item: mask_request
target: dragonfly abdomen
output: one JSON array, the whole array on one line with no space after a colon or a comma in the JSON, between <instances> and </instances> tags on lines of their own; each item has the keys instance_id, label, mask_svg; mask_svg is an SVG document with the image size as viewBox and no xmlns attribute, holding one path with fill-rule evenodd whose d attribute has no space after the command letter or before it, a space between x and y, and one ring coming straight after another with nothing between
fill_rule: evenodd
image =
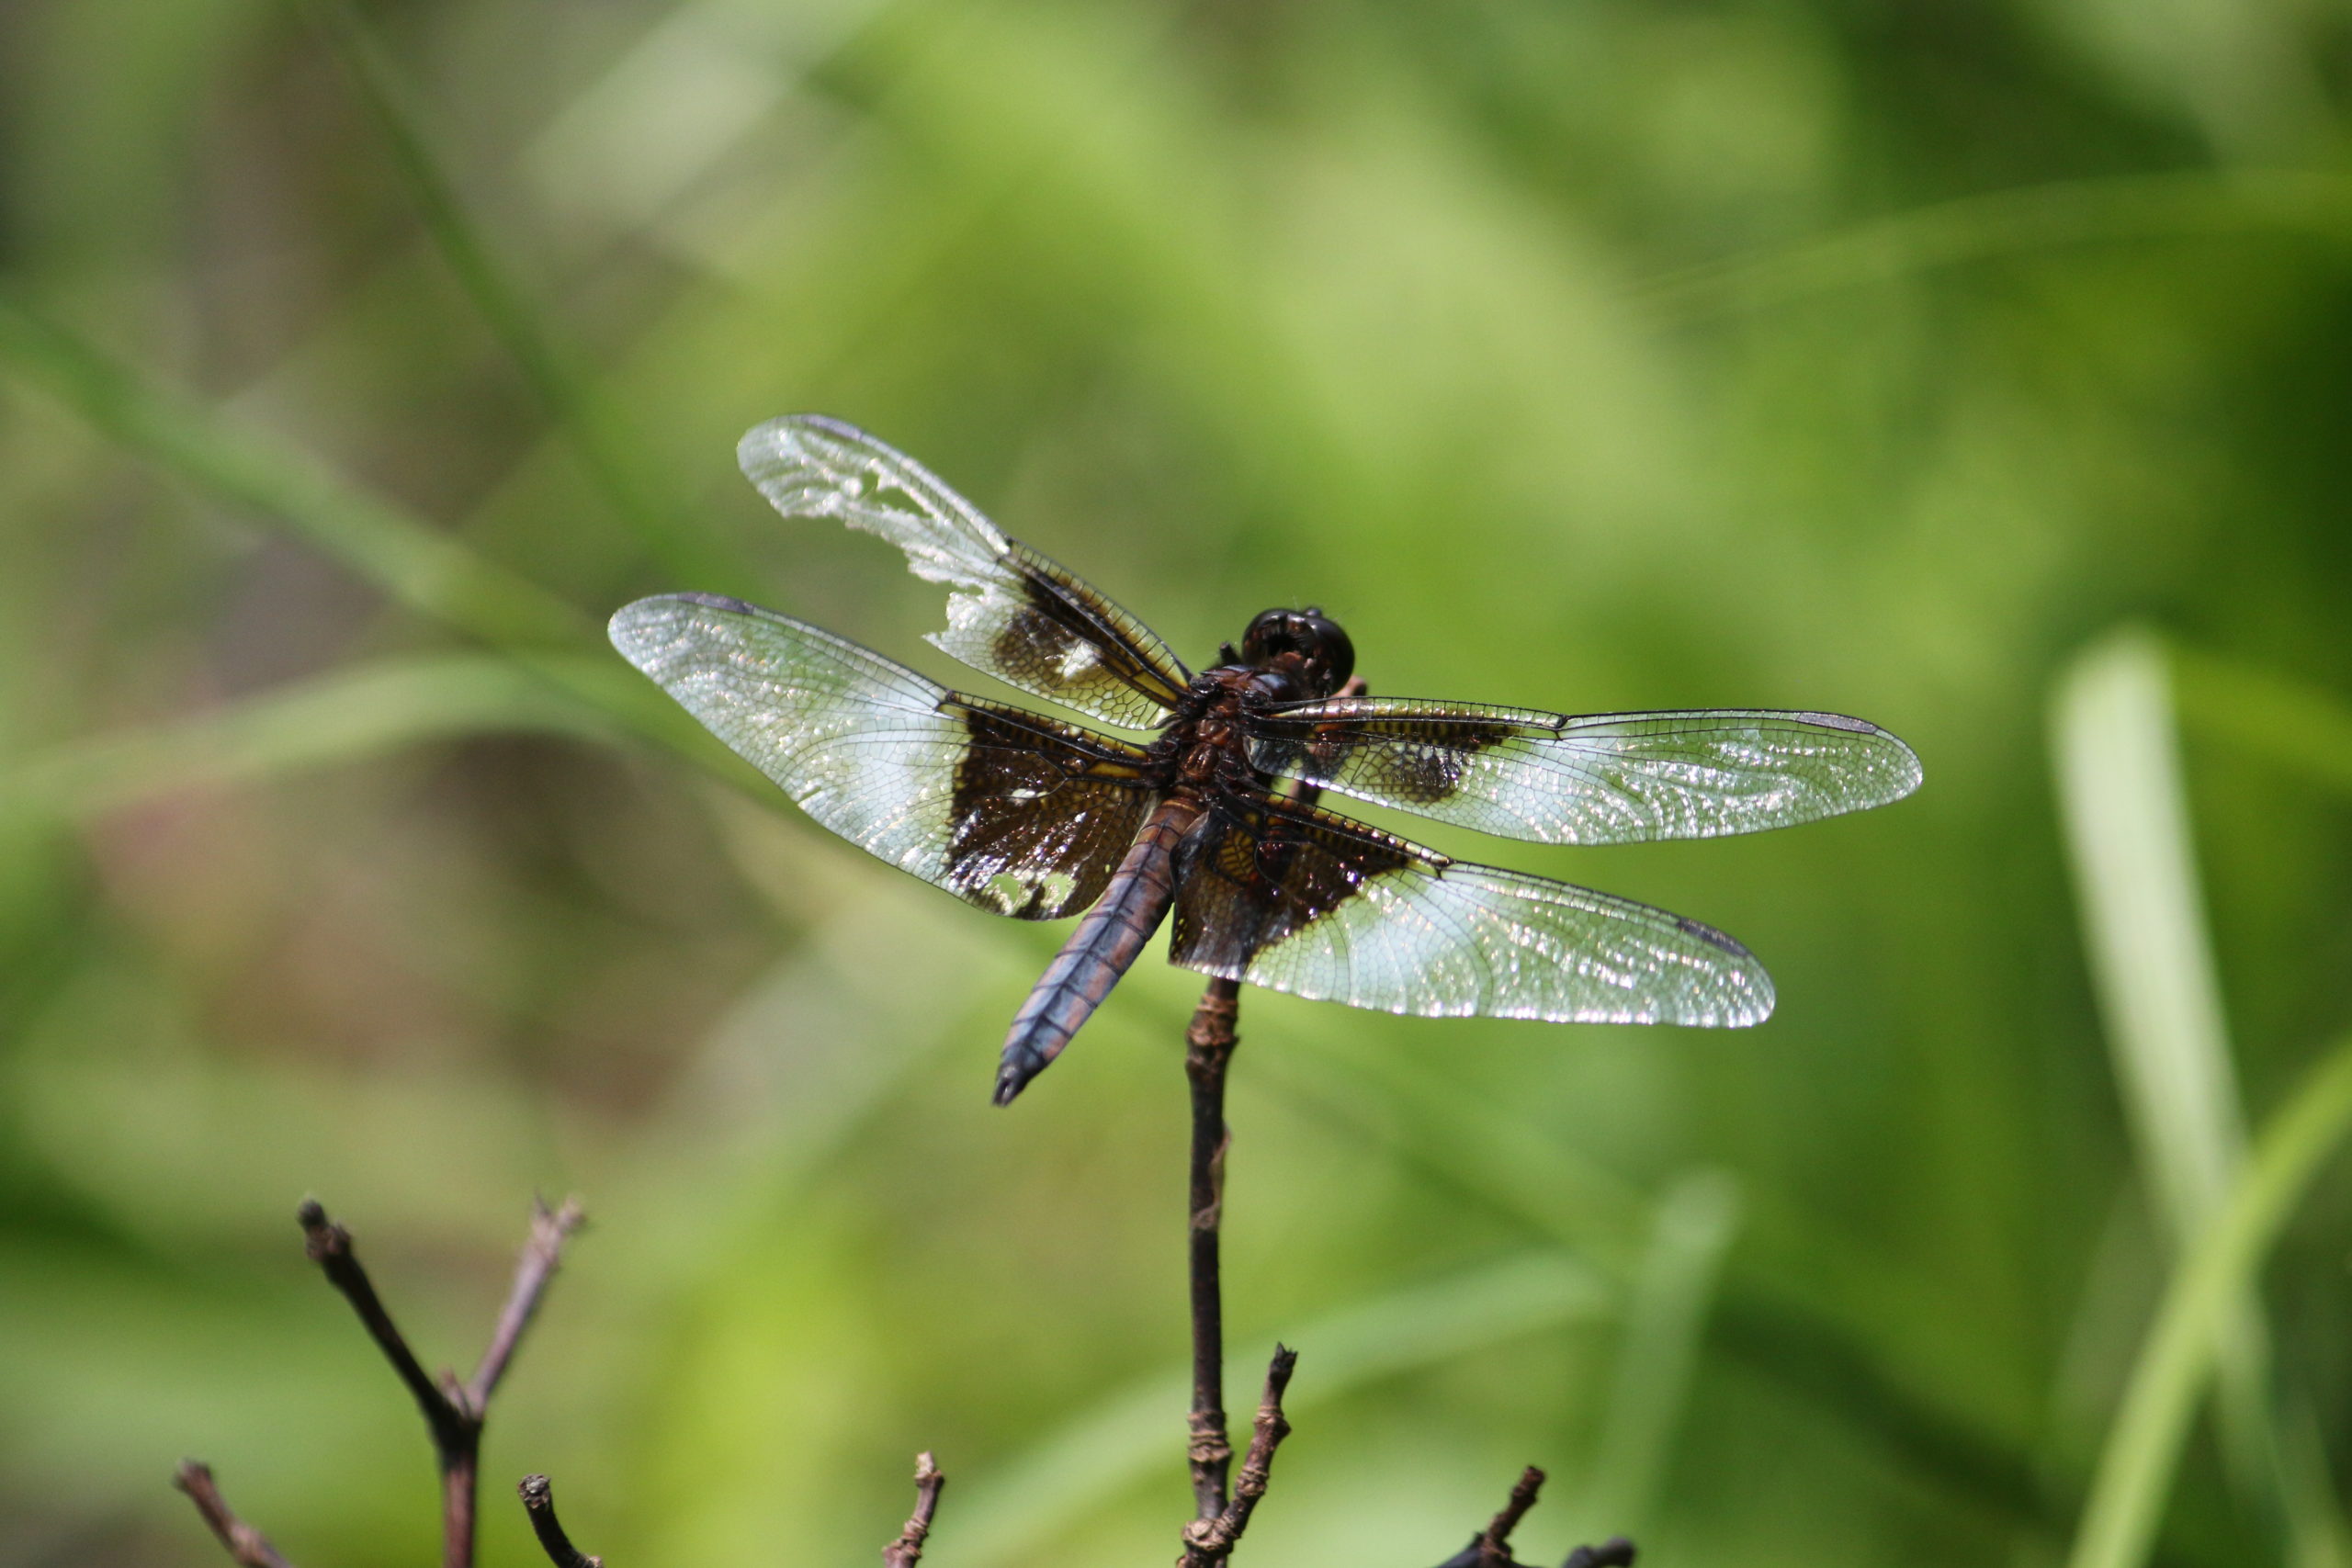
<instances>
[{"instance_id":1,"label":"dragonfly abdomen","mask_svg":"<svg viewBox=\"0 0 2352 1568\"><path fill-rule=\"evenodd\" d=\"M1037 982L1010 1028L1003 1048L994 1098L997 1104L1007 1104L1057 1056L1133 963L1168 914L1174 896L1174 850L1204 813L1203 802L1190 791L1181 791L1154 808L1097 904L1090 909Z\"/></svg>"}]
</instances>

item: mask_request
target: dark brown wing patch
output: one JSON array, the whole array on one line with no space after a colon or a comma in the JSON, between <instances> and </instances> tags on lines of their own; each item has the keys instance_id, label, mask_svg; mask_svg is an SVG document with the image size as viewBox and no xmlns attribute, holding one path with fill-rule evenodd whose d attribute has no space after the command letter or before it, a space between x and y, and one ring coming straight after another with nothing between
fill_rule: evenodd
<instances>
[{"instance_id":1,"label":"dark brown wing patch","mask_svg":"<svg viewBox=\"0 0 2352 1568\"><path fill-rule=\"evenodd\" d=\"M962 720L969 739L955 771L947 814L950 835L945 867L948 883L963 895L1020 919L1053 919L1083 909L1098 899L1148 813L1153 796L1142 778L1139 756L1128 748L1105 745L1105 738L1023 711L956 694L942 704L942 712Z\"/></svg>"},{"instance_id":2,"label":"dark brown wing patch","mask_svg":"<svg viewBox=\"0 0 2352 1568\"><path fill-rule=\"evenodd\" d=\"M1072 573L1007 536L922 465L864 432L822 416L798 415L770 422L747 434L738 450L743 470L780 512L788 516L830 517L888 539L905 552L911 571L949 587L948 627L929 639L957 660L1031 693L1125 728L1146 729L1163 724L1192 677L1180 660L1139 621Z\"/></svg>"},{"instance_id":3,"label":"dark brown wing patch","mask_svg":"<svg viewBox=\"0 0 2352 1568\"><path fill-rule=\"evenodd\" d=\"M1345 834L1332 832L1327 814L1227 793L1223 795L1177 853L1179 883L1170 957L1176 964L1238 979L1253 956L1335 909L1370 878L1404 868L1423 858L1442 863L1441 857L1360 824Z\"/></svg>"},{"instance_id":4,"label":"dark brown wing patch","mask_svg":"<svg viewBox=\"0 0 2352 1568\"><path fill-rule=\"evenodd\" d=\"M1006 540L1002 563L1015 591L951 603L949 629L930 639L953 655L1020 688L1135 728L1150 728L1162 722L1182 694L1189 675L1153 635L1107 597L1057 564L1016 541Z\"/></svg>"},{"instance_id":5,"label":"dark brown wing patch","mask_svg":"<svg viewBox=\"0 0 2352 1568\"><path fill-rule=\"evenodd\" d=\"M950 692L915 672L810 625L716 595L672 595L640 601L616 614L610 630L616 646L722 740L775 781L813 820L903 870L991 911L1036 919L1072 914L1097 899L1156 798L1144 775L1147 754L1126 742L1073 725Z\"/></svg>"},{"instance_id":6,"label":"dark brown wing patch","mask_svg":"<svg viewBox=\"0 0 2352 1568\"><path fill-rule=\"evenodd\" d=\"M1512 741L1550 735L1550 729L1471 715L1447 719L1378 716L1339 720L1273 714L1255 716L1250 725L1253 763L1261 771L1275 775L1294 774L1321 784L1342 776L1382 800L1408 808L1447 802L1459 794L1477 755Z\"/></svg>"},{"instance_id":7,"label":"dark brown wing patch","mask_svg":"<svg viewBox=\"0 0 2352 1568\"><path fill-rule=\"evenodd\" d=\"M1695 710L1574 716L1532 710L1357 696L1290 705L1250 716L1252 763L1259 771L1498 835L1545 842L1590 844L1710 837L1767 829L1882 805L1908 794L1920 781L1918 760L1900 739L1861 720L1812 712Z\"/></svg>"},{"instance_id":8,"label":"dark brown wing patch","mask_svg":"<svg viewBox=\"0 0 2352 1568\"><path fill-rule=\"evenodd\" d=\"M1181 851L1171 960L1182 965L1315 999L1419 1016L1490 1016L1568 1021L1665 1022L1719 1027L1758 1023L1772 1010L1772 987L1761 965L1736 941L1705 924L1626 899L1527 874L1459 862L1322 810L1239 791L1226 793Z\"/></svg>"}]
</instances>

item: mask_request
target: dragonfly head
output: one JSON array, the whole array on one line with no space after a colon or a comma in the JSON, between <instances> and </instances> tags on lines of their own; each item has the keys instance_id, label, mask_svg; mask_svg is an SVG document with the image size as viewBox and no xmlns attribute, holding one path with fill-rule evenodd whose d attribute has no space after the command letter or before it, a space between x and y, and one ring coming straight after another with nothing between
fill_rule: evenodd
<instances>
[{"instance_id":1,"label":"dragonfly head","mask_svg":"<svg viewBox=\"0 0 2352 1568\"><path fill-rule=\"evenodd\" d=\"M1252 665L1267 666L1286 655L1301 683L1310 688L1306 694L1310 697L1327 696L1339 688L1352 673L1354 656L1351 640L1338 624L1325 617L1317 606L1297 610L1273 609L1261 613L1251 621L1242 642L1242 657Z\"/></svg>"}]
</instances>

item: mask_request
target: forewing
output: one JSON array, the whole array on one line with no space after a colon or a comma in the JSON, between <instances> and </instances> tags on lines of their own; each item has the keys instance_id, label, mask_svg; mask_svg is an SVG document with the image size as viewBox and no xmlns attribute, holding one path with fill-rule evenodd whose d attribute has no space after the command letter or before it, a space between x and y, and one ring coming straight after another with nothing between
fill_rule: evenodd
<instances>
[{"instance_id":1,"label":"forewing","mask_svg":"<svg viewBox=\"0 0 2352 1568\"><path fill-rule=\"evenodd\" d=\"M1917 758L1901 739L1866 721L1832 714L1770 710L1699 710L1573 716L1531 710L1392 699L1338 698L1283 707L1252 719L1252 763L1268 775L1292 775L1342 794L1490 833L1548 843L1598 844L1714 837L1777 828L1886 804L1912 792L1922 777Z\"/></svg>"},{"instance_id":2,"label":"forewing","mask_svg":"<svg viewBox=\"0 0 2352 1568\"><path fill-rule=\"evenodd\" d=\"M755 427L738 446L741 469L781 513L788 516L833 518L899 545L917 576L949 585L948 628L928 639L964 663L1030 693L1131 729L1163 724L1191 676L1160 638L1114 603L1068 570L1008 536L919 463L853 426L819 415L793 415Z\"/></svg>"},{"instance_id":3,"label":"forewing","mask_svg":"<svg viewBox=\"0 0 2352 1568\"><path fill-rule=\"evenodd\" d=\"M1075 913L1094 902L1143 821L1153 798L1138 778L1142 753L1125 742L1029 713L953 693L889 660L814 626L729 598L686 593L646 599L622 608L609 624L613 644L729 746L778 784L812 819L893 864L994 912L1039 920Z\"/></svg>"},{"instance_id":4,"label":"forewing","mask_svg":"<svg viewBox=\"0 0 2352 1568\"><path fill-rule=\"evenodd\" d=\"M1772 984L1759 962L1734 939L1700 922L1629 900L1538 876L1457 861L1317 808L1227 795L1181 851L1170 960L1188 967L1293 994L1396 1013L1733 1027L1761 1022L1773 1008Z\"/></svg>"}]
</instances>

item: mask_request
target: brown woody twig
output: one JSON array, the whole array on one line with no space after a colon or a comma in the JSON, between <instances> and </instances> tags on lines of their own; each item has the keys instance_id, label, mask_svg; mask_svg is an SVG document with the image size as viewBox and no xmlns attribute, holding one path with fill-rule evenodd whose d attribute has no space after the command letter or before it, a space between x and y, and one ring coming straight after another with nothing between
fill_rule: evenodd
<instances>
[{"instance_id":1,"label":"brown woody twig","mask_svg":"<svg viewBox=\"0 0 2352 1568\"><path fill-rule=\"evenodd\" d=\"M925 1450L917 1457L915 1477L918 1495L917 1505L898 1539L883 1550L882 1555L885 1568L918 1568L945 1479L936 1467L933 1454Z\"/></svg>"},{"instance_id":2,"label":"brown woody twig","mask_svg":"<svg viewBox=\"0 0 2352 1568\"><path fill-rule=\"evenodd\" d=\"M929 1451L919 1454L914 1473L919 1500L898 1538L882 1551L885 1568L918 1568L945 1480ZM548 1477L537 1474L526 1477L517 1488L539 1544L554 1568L603 1568L602 1558L582 1553L570 1540L556 1516Z\"/></svg>"},{"instance_id":3,"label":"brown woody twig","mask_svg":"<svg viewBox=\"0 0 2352 1568\"><path fill-rule=\"evenodd\" d=\"M258 1529L237 1517L220 1493L209 1466L195 1460L183 1460L176 1472L174 1485L188 1496L232 1559L243 1568L291 1568L287 1562Z\"/></svg>"},{"instance_id":4,"label":"brown woody twig","mask_svg":"<svg viewBox=\"0 0 2352 1568\"><path fill-rule=\"evenodd\" d=\"M1534 1503L1546 1476L1541 1468L1527 1466L1506 1504L1476 1542L1479 1551L1480 1568L1505 1568L1511 1562L1508 1540L1515 1528Z\"/></svg>"},{"instance_id":5,"label":"brown woody twig","mask_svg":"<svg viewBox=\"0 0 2352 1568\"><path fill-rule=\"evenodd\" d=\"M1271 1361L1250 1444L1235 1483L1233 1500L1214 1518L1193 1520L1185 1527L1179 1568L1216 1568L1231 1555L1269 1482L1272 1457L1290 1429L1281 1404L1295 1367L1297 1353L1278 1345Z\"/></svg>"},{"instance_id":6,"label":"brown woody twig","mask_svg":"<svg viewBox=\"0 0 2352 1568\"><path fill-rule=\"evenodd\" d=\"M1543 1471L1530 1465L1514 1486L1506 1506L1468 1546L1438 1568L1527 1568L1512 1556L1509 1549L1510 1536L1534 1504L1545 1478ZM1598 1546L1579 1546L1571 1552L1562 1568L1633 1568L1636 1550L1631 1540L1618 1536Z\"/></svg>"},{"instance_id":7,"label":"brown woody twig","mask_svg":"<svg viewBox=\"0 0 2352 1568\"><path fill-rule=\"evenodd\" d=\"M1278 1345L1270 1365L1249 1449L1237 1478L1222 1396L1222 1308L1220 1239L1225 1161L1231 1137L1224 1114L1225 1088L1237 1039L1238 982L1217 977L1208 985L1187 1029L1187 1073L1192 1088L1189 1252L1193 1381L1188 1446L1197 1513L1185 1528L1179 1568L1224 1568L1269 1485L1273 1454L1291 1430L1282 1406L1297 1353ZM347 1301L415 1401L434 1442L444 1483L444 1568L472 1568L479 1448L487 1408L582 1216L571 1200L552 1213L538 1202L505 1306L472 1377L461 1382L452 1371L428 1376L387 1311L353 1252L351 1235L311 1200L299 1211L309 1254ZM184 1461L177 1481L242 1568L291 1568L265 1538L229 1511L205 1465ZM1508 1538L1536 1499L1544 1474L1530 1466L1487 1529L1440 1568L1524 1568L1509 1554ZM945 1480L927 1451L917 1457L917 1504L898 1538L883 1549L884 1568L919 1568ZM548 1477L534 1473L517 1487L538 1543L555 1568L604 1568L601 1558L579 1552L557 1518ZM1634 1546L1623 1538L1576 1549L1563 1568L1632 1568ZM1291 798L1311 806L1320 792L1312 784L1293 782ZM1366 686L1355 678L1338 695L1362 695Z\"/></svg>"},{"instance_id":8,"label":"brown woody twig","mask_svg":"<svg viewBox=\"0 0 2352 1568\"><path fill-rule=\"evenodd\" d=\"M1222 1396L1222 1332L1220 1235L1225 1156L1230 1139L1224 1114L1226 1079L1237 1040L1238 982L1219 977L1209 982L1186 1032L1186 1070L1192 1091L1192 1134L1190 1177L1189 1267L1193 1370L1188 1446L1198 1520L1214 1520L1226 1510L1231 1450Z\"/></svg>"},{"instance_id":9,"label":"brown woody twig","mask_svg":"<svg viewBox=\"0 0 2352 1568\"><path fill-rule=\"evenodd\" d=\"M473 1378L461 1382L451 1370L429 1376L390 1316L355 1253L349 1231L331 1220L316 1200L306 1200L297 1212L309 1255L349 1304L420 1408L435 1448L441 1477L444 1568L472 1568L479 1449L488 1406L557 1269L564 1244L582 1221L581 1210L573 1200L552 1211L537 1201L507 1301ZM182 1465L177 1481L236 1561L247 1568L288 1568L257 1531L237 1520L220 1499L208 1468L191 1461Z\"/></svg>"},{"instance_id":10,"label":"brown woody twig","mask_svg":"<svg viewBox=\"0 0 2352 1568\"><path fill-rule=\"evenodd\" d=\"M570 1540L555 1514L550 1480L542 1473L526 1476L518 1485L518 1492L539 1545L557 1568L603 1568L602 1558L580 1552Z\"/></svg>"},{"instance_id":11,"label":"brown woody twig","mask_svg":"<svg viewBox=\"0 0 2352 1568\"><path fill-rule=\"evenodd\" d=\"M1236 1045L1239 981L1216 976L1207 986L1186 1031L1186 1070L1192 1091L1192 1134L1190 1156L1188 1256L1193 1359L1193 1389L1188 1422L1188 1453L1195 1498L1195 1522L1212 1524L1227 1513L1232 1450L1222 1394L1222 1301L1220 1244L1225 1165L1231 1140L1224 1111L1226 1083ZM1291 799L1311 807L1321 793L1314 784L1294 780L1288 787ZM1361 696L1369 689L1361 677L1350 677L1334 695Z\"/></svg>"}]
</instances>

